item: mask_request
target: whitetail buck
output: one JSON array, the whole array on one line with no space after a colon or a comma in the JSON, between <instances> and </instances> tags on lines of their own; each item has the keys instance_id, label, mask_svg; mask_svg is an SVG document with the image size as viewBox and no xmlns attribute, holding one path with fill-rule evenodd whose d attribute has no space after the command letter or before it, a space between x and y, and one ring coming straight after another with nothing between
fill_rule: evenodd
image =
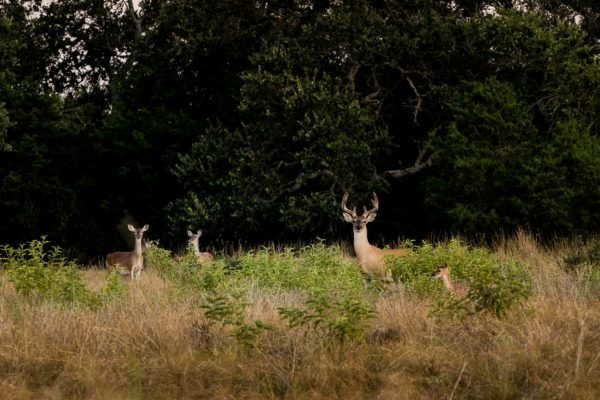
<instances>
[{"instance_id":1,"label":"whitetail buck","mask_svg":"<svg viewBox=\"0 0 600 400\"><path fill-rule=\"evenodd\" d=\"M445 263L432 273L432 278L442 279L445 287L453 296L458 297L462 297L466 295L467 291L467 287L460 285L456 285L452 279L450 273L450 269L447 263Z\"/></svg>"},{"instance_id":2,"label":"whitetail buck","mask_svg":"<svg viewBox=\"0 0 600 400\"><path fill-rule=\"evenodd\" d=\"M148 230L149 226L147 224L138 229L131 224L127 226L129 230L134 233L135 239L135 246L133 251L129 252L117 252L111 253L106 256L106 264L107 268L119 266L126 267L130 272L132 280L137 277L139 279L141 271L143 267L144 257L143 253L148 250L149 247L147 243L143 247L142 242L143 233Z\"/></svg>"},{"instance_id":3,"label":"whitetail buck","mask_svg":"<svg viewBox=\"0 0 600 400\"><path fill-rule=\"evenodd\" d=\"M377 196L374 192L372 201L373 209L367 210L365 206L363 214L359 216L356 212L356 206L351 211L347 206L347 202L349 194L345 192L341 205L343 212L343 216L346 221L352 224L354 235L354 249L363 273L370 275L377 275L383 277L385 280L392 281L391 272L386 266L385 261L387 256L396 257L406 256L406 250L400 249L381 249L370 244L368 240L366 225L370 222L374 221L377 214L379 204Z\"/></svg>"},{"instance_id":4,"label":"whitetail buck","mask_svg":"<svg viewBox=\"0 0 600 400\"><path fill-rule=\"evenodd\" d=\"M201 263L206 262L210 262L214 260L214 256L208 252L200 252L199 245L199 240L202 235L202 230L198 229L197 233L192 233L189 229L187 232L189 238L188 243L193 247L194 253L197 259Z\"/></svg>"}]
</instances>

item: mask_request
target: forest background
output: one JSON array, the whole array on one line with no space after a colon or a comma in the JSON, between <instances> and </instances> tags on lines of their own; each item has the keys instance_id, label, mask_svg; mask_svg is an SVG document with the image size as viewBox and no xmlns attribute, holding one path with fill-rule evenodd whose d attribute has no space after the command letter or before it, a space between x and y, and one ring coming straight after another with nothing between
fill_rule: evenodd
<instances>
[{"instance_id":1,"label":"forest background","mask_svg":"<svg viewBox=\"0 0 600 400\"><path fill-rule=\"evenodd\" d=\"M366 205L373 191L378 193L382 208L370 234L374 239L406 237L417 239L449 233L486 236L526 228L546 236L595 234L600 230L600 46L600 3L594 0L497 0L317 1L287 0L264 2L237 0L143 0L136 9L131 0L0 0L0 243L18 244L46 235L50 241L71 250L77 258L90 259L124 245L118 230L125 223L150 224L149 237L170 248L186 242L185 230L203 228L205 243L253 243L348 238L351 234L341 217L339 205L343 192L350 191L352 204Z\"/></svg>"}]
</instances>

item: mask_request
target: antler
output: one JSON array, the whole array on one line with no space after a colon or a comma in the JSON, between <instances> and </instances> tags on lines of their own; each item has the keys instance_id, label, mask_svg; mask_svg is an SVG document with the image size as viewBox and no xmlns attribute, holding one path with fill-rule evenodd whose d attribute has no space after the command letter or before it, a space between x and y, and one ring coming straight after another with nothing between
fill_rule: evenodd
<instances>
[{"instance_id":1,"label":"antler","mask_svg":"<svg viewBox=\"0 0 600 400\"><path fill-rule=\"evenodd\" d=\"M373 199L371 200L373 207L371 210L367 210L365 206L364 208L363 217L365 217L371 214L373 214L377 212L379 203L378 198L375 192L373 192Z\"/></svg>"},{"instance_id":2,"label":"antler","mask_svg":"<svg viewBox=\"0 0 600 400\"><path fill-rule=\"evenodd\" d=\"M354 219L357 215L356 212L356 207L353 208L353 210L350 210L346 205L349 195L349 194L350 193L346 192L343 197L341 205L343 212L350 214Z\"/></svg>"}]
</instances>

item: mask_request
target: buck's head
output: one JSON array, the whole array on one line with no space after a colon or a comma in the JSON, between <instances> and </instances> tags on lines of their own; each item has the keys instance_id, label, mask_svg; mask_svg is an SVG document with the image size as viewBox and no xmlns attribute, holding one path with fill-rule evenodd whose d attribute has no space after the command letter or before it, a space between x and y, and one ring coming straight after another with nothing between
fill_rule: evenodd
<instances>
[{"instance_id":1,"label":"buck's head","mask_svg":"<svg viewBox=\"0 0 600 400\"><path fill-rule=\"evenodd\" d=\"M365 229L367 223L374 221L377 214L378 208L378 200L377 196L374 192L372 201L373 209L367 210L365 206L363 209L363 214L359 216L356 211L356 206L351 211L347 206L347 202L349 194L345 193L342 200L341 207L343 211L343 216L345 220L353 225L353 229L355 233L359 233Z\"/></svg>"}]
</instances>

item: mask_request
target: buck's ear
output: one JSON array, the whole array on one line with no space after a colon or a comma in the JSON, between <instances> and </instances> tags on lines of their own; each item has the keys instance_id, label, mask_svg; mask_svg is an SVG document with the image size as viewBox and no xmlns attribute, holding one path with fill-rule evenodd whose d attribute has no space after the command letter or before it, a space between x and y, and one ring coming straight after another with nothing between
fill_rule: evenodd
<instances>
[{"instance_id":1,"label":"buck's ear","mask_svg":"<svg viewBox=\"0 0 600 400\"><path fill-rule=\"evenodd\" d=\"M128 230L134 232L135 232L135 227L133 225L129 224L128 225Z\"/></svg>"},{"instance_id":2,"label":"buck's ear","mask_svg":"<svg viewBox=\"0 0 600 400\"><path fill-rule=\"evenodd\" d=\"M345 213L344 211L343 216L346 222L352 223L353 222L353 218L351 214L347 213Z\"/></svg>"},{"instance_id":3,"label":"buck's ear","mask_svg":"<svg viewBox=\"0 0 600 400\"><path fill-rule=\"evenodd\" d=\"M377 214L378 213L371 213L373 214L369 214L365 220L365 223L368 223L374 221Z\"/></svg>"}]
</instances>

